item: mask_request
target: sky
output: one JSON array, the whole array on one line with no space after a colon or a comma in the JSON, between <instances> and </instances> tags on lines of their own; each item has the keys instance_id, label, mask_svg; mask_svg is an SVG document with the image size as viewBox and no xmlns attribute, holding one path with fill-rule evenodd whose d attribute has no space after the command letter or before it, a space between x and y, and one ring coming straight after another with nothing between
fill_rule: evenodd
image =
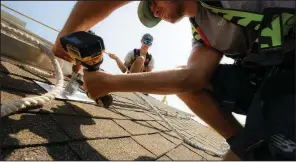
<instances>
[{"instance_id":1,"label":"sky","mask_svg":"<svg viewBox=\"0 0 296 162\"><path fill-rule=\"evenodd\" d=\"M180 65L186 65L191 49L191 42L192 38L190 24L188 17L175 24L171 24L163 21L154 28L147 28L140 23L137 14L137 7L140 1L134 1L122 7L115 11L107 18L93 27L92 30L98 35L103 38L106 50L108 52L116 54L122 61L127 53L135 48L140 48L141 45L140 40L145 33L150 33L154 38L153 44L148 51L153 55L155 62L155 66L154 71L158 71L170 69ZM61 30L69 15L76 1L0 1L4 4L26 15L35 19L56 29ZM1 9L19 18L27 23L26 28L36 34L54 43L58 33L52 30L7 9L1 6ZM167 95L167 101L169 105L188 113L195 114L175 95ZM105 55L102 68L107 71L114 74L119 74L121 73L114 60ZM241 124L245 122L245 117L240 115L235 115ZM221 63L232 63L233 61L227 58L223 58ZM164 96L161 95L150 95L161 101ZM194 119L205 125L208 125L196 116Z\"/></svg>"}]
</instances>

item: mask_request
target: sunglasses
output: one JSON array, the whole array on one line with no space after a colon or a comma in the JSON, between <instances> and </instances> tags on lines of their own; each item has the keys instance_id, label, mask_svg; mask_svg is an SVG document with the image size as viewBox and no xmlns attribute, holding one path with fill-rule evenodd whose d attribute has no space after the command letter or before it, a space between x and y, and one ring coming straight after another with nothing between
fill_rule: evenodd
<instances>
[{"instance_id":1,"label":"sunglasses","mask_svg":"<svg viewBox=\"0 0 296 162\"><path fill-rule=\"evenodd\" d=\"M143 43L146 45L151 46L152 44L152 42L147 40L143 40Z\"/></svg>"}]
</instances>

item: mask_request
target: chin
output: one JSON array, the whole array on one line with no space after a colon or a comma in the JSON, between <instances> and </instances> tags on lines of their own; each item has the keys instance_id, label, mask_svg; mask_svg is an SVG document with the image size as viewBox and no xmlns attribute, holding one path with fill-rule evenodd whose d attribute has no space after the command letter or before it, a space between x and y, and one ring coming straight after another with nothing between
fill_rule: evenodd
<instances>
[{"instance_id":1,"label":"chin","mask_svg":"<svg viewBox=\"0 0 296 162\"><path fill-rule=\"evenodd\" d=\"M183 19L183 17L180 17L173 19L173 23L177 23Z\"/></svg>"},{"instance_id":2,"label":"chin","mask_svg":"<svg viewBox=\"0 0 296 162\"><path fill-rule=\"evenodd\" d=\"M181 17L177 17L179 18L171 18L167 20L164 20L171 23L174 24L178 22L183 18Z\"/></svg>"},{"instance_id":3,"label":"chin","mask_svg":"<svg viewBox=\"0 0 296 162\"><path fill-rule=\"evenodd\" d=\"M176 19L178 20L171 20L167 21L169 22L173 24L174 24L180 21L180 19Z\"/></svg>"}]
</instances>

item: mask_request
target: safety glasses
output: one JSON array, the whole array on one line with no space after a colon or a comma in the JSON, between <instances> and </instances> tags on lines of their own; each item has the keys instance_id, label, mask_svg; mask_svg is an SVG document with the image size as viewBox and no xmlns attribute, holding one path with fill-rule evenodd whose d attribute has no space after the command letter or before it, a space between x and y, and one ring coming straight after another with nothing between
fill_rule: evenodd
<instances>
[{"instance_id":1,"label":"safety glasses","mask_svg":"<svg viewBox=\"0 0 296 162\"><path fill-rule=\"evenodd\" d=\"M147 40L143 40L143 43L146 45L151 46L152 44L152 42Z\"/></svg>"}]
</instances>

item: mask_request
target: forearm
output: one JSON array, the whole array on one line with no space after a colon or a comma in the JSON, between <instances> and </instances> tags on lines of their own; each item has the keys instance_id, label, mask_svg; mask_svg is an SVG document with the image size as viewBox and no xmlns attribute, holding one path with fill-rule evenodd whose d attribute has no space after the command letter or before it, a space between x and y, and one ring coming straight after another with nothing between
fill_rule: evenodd
<instances>
[{"instance_id":1,"label":"forearm","mask_svg":"<svg viewBox=\"0 0 296 162\"><path fill-rule=\"evenodd\" d=\"M143 92L155 94L173 94L180 93L186 91L190 91L190 89L186 84L187 81L189 76L192 71L191 69L173 69L175 70L170 70L159 72L136 73L133 73L128 75L122 74L118 75L114 75L110 77L110 83L112 86L112 91L119 92Z\"/></svg>"},{"instance_id":2,"label":"forearm","mask_svg":"<svg viewBox=\"0 0 296 162\"><path fill-rule=\"evenodd\" d=\"M143 92L157 94L174 94L188 92L195 92L200 90L204 88L209 82L215 69L219 62L222 56L216 51L210 48L206 47L202 47L197 49L193 49L190 57L186 67L170 70L158 72L137 73L128 75L112 75L110 78L110 82L113 92Z\"/></svg>"},{"instance_id":3,"label":"forearm","mask_svg":"<svg viewBox=\"0 0 296 162\"><path fill-rule=\"evenodd\" d=\"M105 2L97 1L99 2L89 1L78 1L75 5L69 17L60 33L59 32L58 38L66 34L71 33L77 31L84 31L88 30L96 24L104 19L108 16L115 10L120 7L130 2L131 1L112 1L108 2L104 1Z\"/></svg>"},{"instance_id":4,"label":"forearm","mask_svg":"<svg viewBox=\"0 0 296 162\"><path fill-rule=\"evenodd\" d=\"M124 64L121 62L119 58L114 59L116 60L117 65L120 69L122 72L123 73L127 72L126 71L126 68Z\"/></svg>"}]
</instances>

